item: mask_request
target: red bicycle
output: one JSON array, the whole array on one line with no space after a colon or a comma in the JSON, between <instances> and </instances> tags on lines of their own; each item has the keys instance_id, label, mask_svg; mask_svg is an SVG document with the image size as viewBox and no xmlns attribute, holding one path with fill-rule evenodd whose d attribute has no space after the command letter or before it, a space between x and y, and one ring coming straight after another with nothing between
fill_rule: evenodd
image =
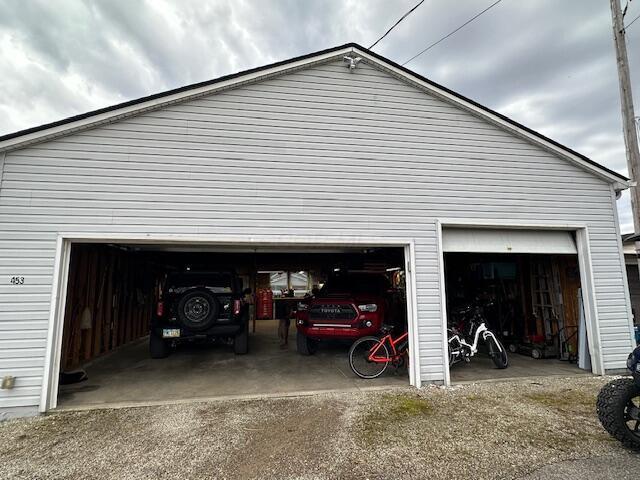
<instances>
[{"instance_id":1,"label":"red bicycle","mask_svg":"<svg viewBox=\"0 0 640 480\"><path fill-rule=\"evenodd\" d=\"M351 347L349 351L349 364L354 373L360 377L366 379L375 378L383 374L389 364L393 364L397 369L401 367L406 363L406 359L408 355L408 333L404 333L395 339L390 334L392 327L383 326L382 331L384 337L380 338L371 336L359 338Z\"/></svg>"}]
</instances>

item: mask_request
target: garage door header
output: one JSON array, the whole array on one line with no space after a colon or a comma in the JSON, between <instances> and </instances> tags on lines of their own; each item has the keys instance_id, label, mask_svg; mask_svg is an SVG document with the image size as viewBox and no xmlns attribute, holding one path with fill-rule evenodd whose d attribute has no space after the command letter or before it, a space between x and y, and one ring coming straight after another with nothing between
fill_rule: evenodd
<instances>
[{"instance_id":1,"label":"garage door header","mask_svg":"<svg viewBox=\"0 0 640 480\"><path fill-rule=\"evenodd\" d=\"M497 253L559 254L577 254L576 244L572 234L567 231L545 230L488 229L468 228L443 228L443 252Z\"/></svg>"}]
</instances>

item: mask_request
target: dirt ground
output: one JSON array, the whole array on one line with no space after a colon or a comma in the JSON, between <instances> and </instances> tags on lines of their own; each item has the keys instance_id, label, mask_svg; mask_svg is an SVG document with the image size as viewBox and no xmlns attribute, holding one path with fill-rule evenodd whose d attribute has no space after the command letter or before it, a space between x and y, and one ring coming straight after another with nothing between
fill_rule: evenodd
<instances>
[{"instance_id":1,"label":"dirt ground","mask_svg":"<svg viewBox=\"0 0 640 480\"><path fill-rule=\"evenodd\" d=\"M637 478L640 471L640 456L625 450L602 430L595 415L595 396L606 378L578 376L569 378L530 379L516 382L488 383L447 388L427 387L419 391L406 388L377 392L326 394L307 397L202 403L61 413L0 424L0 478L45 479L210 479L289 478L303 479L472 478L551 478L548 472L563 471L563 478L595 478Z\"/></svg>"}]
</instances>

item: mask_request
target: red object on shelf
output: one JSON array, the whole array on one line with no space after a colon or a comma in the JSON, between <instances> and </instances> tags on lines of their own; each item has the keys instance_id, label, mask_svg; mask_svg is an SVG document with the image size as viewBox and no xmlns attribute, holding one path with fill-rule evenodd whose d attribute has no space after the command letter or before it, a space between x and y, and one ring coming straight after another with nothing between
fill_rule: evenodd
<instances>
[{"instance_id":1,"label":"red object on shelf","mask_svg":"<svg viewBox=\"0 0 640 480\"><path fill-rule=\"evenodd\" d=\"M269 289L260 289L257 294L256 315L258 319L273 319L273 292Z\"/></svg>"}]
</instances>

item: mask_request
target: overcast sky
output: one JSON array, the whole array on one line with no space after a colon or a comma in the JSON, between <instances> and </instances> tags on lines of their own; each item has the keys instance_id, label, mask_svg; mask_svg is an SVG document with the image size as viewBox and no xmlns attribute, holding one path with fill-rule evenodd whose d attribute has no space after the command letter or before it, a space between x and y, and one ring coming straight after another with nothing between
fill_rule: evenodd
<instances>
[{"instance_id":1,"label":"overcast sky","mask_svg":"<svg viewBox=\"0 0 640 480\"><path fill-rule=\"evenodd\" d=\"M352 41L367 47L419 0L146 0L0 0L0 135L105 106ZM607 0L504 0L475 21L407 66L568 146L617 171L627 174L609 4ZM373 50L400 64L492 3L494 0L427 0ZM640 19L628 29L627 38L637 116L640 111ZM632 230L627 194L618 202L623 233ZM627 22L640 15L640 0L630 2Z\"/></svg>"}]
</instances>

